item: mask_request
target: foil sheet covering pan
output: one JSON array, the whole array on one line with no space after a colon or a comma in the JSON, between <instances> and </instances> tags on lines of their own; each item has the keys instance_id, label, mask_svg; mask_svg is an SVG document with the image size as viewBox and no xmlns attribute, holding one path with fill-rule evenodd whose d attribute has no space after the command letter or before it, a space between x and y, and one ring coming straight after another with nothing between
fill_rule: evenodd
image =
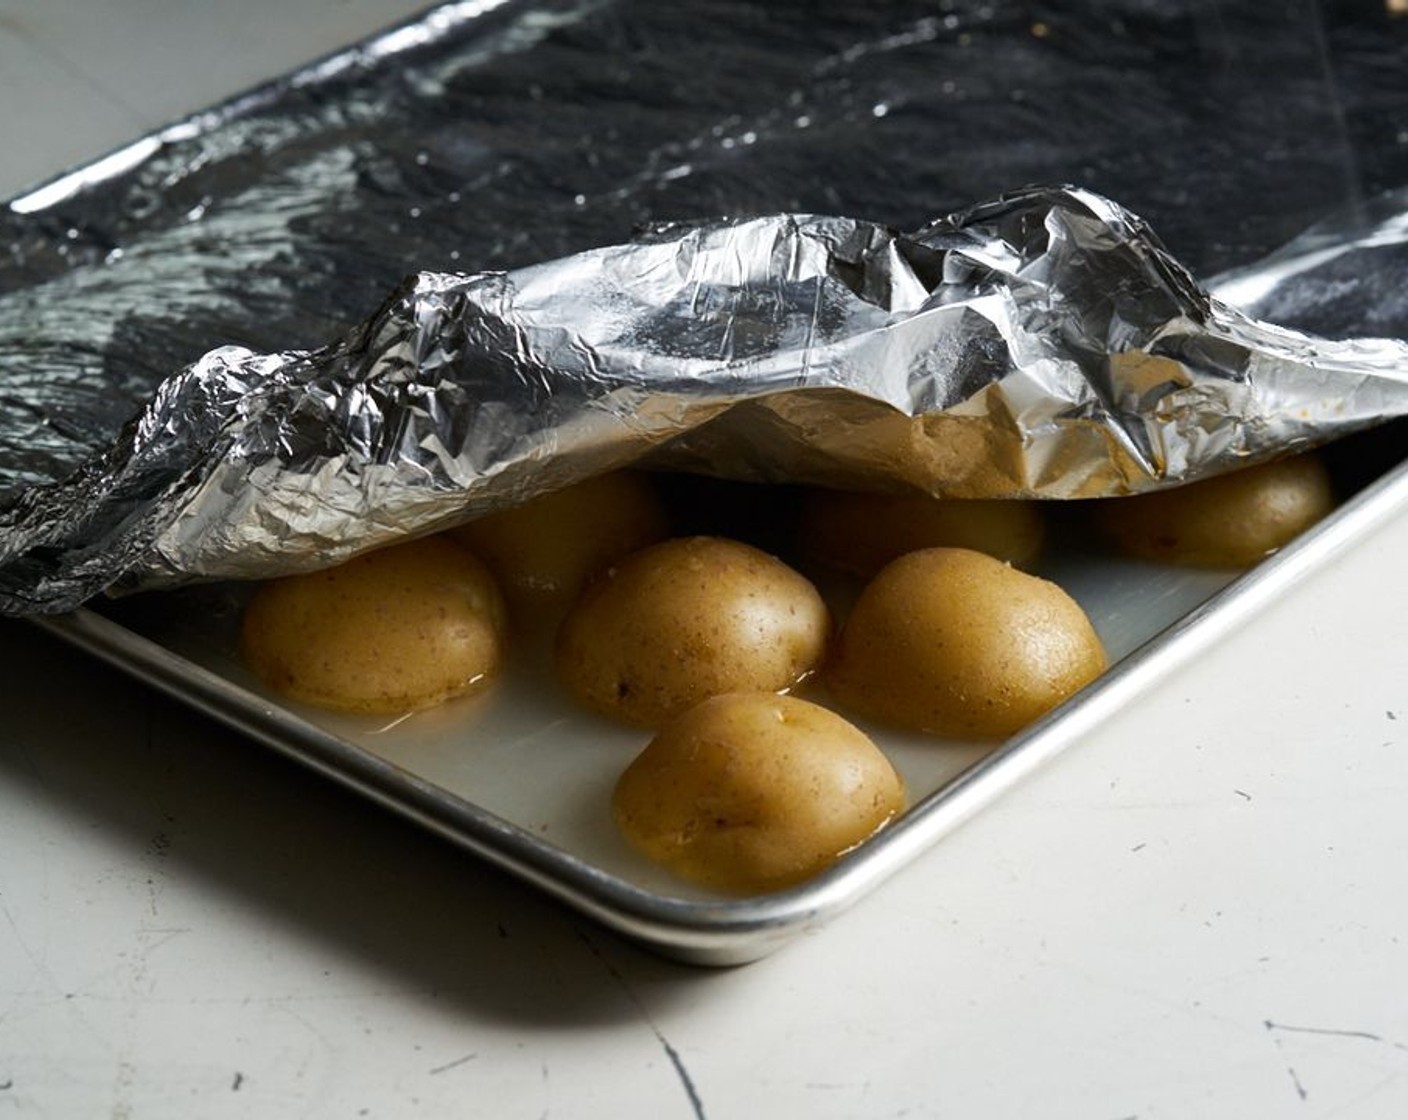
<instances>
[{"instance_id":1,"label":"foil sheet covering pan","mask_svg":"<svg viewBox=\"0 0 1408 1120\"><path fill-rule=\"evenodd\" d=\"M1009 86L972 98L997 58L1046 63L1031 84L1078 99L1095 135L1134 127L1098 99L1156 62L1116 53L1093 70L1089 36L1127 52L1145 40L1147 14L1113 9L1092 27L1055 9L896 5L866 16L839 7L814 14L743 6L666 16L626 4L455 4L228 106L190 119L10 203L5 219L11 254L0 311L6 402L0 477L11 499L0 515L0 606L10 613L65 610L103 590L312 567L640 457L751 478L800 477L868 487L902 482L957 496L1098 496L1180 481L1327 438L1404 410L1402 343L1305 338L1243 316L1210 298L1138 218L1089 189L1025 189L899 235L892 223L792 210L661 225L621 243L626 218L662 217L656 196L682 181L713 186L705 213L755 213L817 182L874 182L863 213L893 205L888 174L951 166L970 138L996 131L1032 90ZM1195 94L1194 75L1174 70L1153 103L1214 137L1240 137L1246 123ZM608 245L503 272L484 268L547 246L567 247L615 222ZM730 35L723 77L686 64L685 35ZM1292 59L1301 48L1252 18L1218 28ZM347 327L348 307L375 307L395 272L448 259L456 271L420 270L377 310ZM853 162L874 150L877 133L914 140L866 174ZM615 107L587 131L580 111L606 81ZM555 158L559 179L527 195L522 175ZM720 191L724 164L751 177ZM1186 35L1196 24L1172 15L1163 31ZM733 73L734 54L751 59L757 78ZM1066 157L1091 155L1091 139L1072 140ZM1210 228L1230 232L1239 221L1218 212ZM765 33L743 35L745 15Z\"/></svg>"}]
</instances>

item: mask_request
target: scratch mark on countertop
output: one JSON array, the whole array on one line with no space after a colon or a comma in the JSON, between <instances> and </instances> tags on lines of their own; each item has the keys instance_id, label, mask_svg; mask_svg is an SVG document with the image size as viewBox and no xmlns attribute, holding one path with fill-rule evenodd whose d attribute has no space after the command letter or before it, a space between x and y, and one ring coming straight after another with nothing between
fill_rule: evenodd
<instances>
[{"instance_id":1,"label":"scratch mark on countertop","mask_svg":"<svg viewBox=\"0 0 1408 1120\"><path fill-rule=\"evenodd\" d=\"M1339 1037L1355 1038L1379 1043L1400 1050L1408 1051L1408 1044L1392 1040L1368 1031L1350 1029L1301 1026L1278 1023L1268 1019L1264 1023L1266 1030Z\"/></svg>"},{"instance_id":2,"label":"scratch mark on countertop","mask_svg":"<svg viewBox=\"0 0 1408 1120\"><path fill-rule=\"evenodd\" d=\"M136 1066L124 1056L117 1064L112 1092L111 1120L131 1120L132 1116L131 1098L137 1072Z\"/></svg>"},{"instance_id":3,"label":"scratch mark on countertop","mask_svg":"<svg viewBox=\"0 0 1408 1120\"><path fill-rule=\"evenodd\" d=\"M578 937L636 1008L668 1058L678 1077L691 1106L695 1120L707 1120L705 1108L696 1086L681 1056L658 1027L626 979L603 955L585 931L578 929Z\"/></svg>"},{"instance_id":4,"label":"scratch mark on countertop","mask_svg":"<svg viewBox=\"0 0 1408 1120\"><path fill-rule=\"evenodd\" d=\"M436 1075L447 1071L462 1065L478 1057L477 1053L471 1053L431 1069L427 1072L431 1075Z\"/></svg>"},{"instance_id":5,"label":"scratch mark on countertop","mask_svg":"<svg viewBox=\"0 0 1408 1120\"><path fill-rule=\"evenodd\" d=\"M0 917L9 928L14 941L28 962L34 976L41 978L51 992L56 993L62 990L56 978L48 966L47 959L39 953L29 944L8 906L0 901ZM0 1011L0 1022L7 1018L7 1013Z\"/></svg>"},{"instance_id":6,"label":"scratch mark on countertop","mask_svg":"<svg viewBox=\"0 0 1408 1120\"><path fill-rule=\"evenodd\" d=\"M674 1067L681 1081L697 1120L705 1120L705 1113L701 1099L690 1075L679 1054L658 1029L651 1024L652 1030Z\"/></svg>"},{"instance_id":7,"label":"scratch mark on countertop","mask_svg":"<svg viewBox=\"0 0 1408 1120\"><path fill-rule=\"evenodd\" d=\"M1287 1074L1300 1100L1305 1102L1308 1098L1308 1091L1300 1079L1294 1067L1287 1062L1285 1068ZM1283 1053L1281 1039L1273 1037L1273 1041L1279 1053ZM1268 1031L1276 1029L1276 1025L1269 1020L1265 1020L1265 1026Z\"/></svg>"},{"instance_id":8,"label":"scratch mark on countertop","mask_svg":"<svg viewBox=\"0 0 1408 1120\"><path fill-rule=\"evenodd\" d=\"M1339 1028L1330 1028L1284 1024L1266 1018L1264 1028L1273 1035L1273 1040L1279 1052L1283 1050L1280 1034L1301 1034L1355 1039L1374 1042L1408 1052L1408 1044L1400 1043L1369 1031ZM1286 1070L1299 1098L1303 1101L1308 1099L1309 1093L1294 1067L1287 1063Z\"/></svg>"}]
</instances>

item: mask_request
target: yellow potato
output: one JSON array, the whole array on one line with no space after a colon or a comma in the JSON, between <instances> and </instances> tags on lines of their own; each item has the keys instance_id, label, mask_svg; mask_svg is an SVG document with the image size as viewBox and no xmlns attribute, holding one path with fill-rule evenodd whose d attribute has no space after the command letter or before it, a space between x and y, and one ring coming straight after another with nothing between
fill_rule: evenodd
<instances>
[{"instance_id":1,"label":"yellow potato","mask_svg":"<svg viewBox=\"0 0 1408 1120\"><path fill-rule=\"evenodd\" d=\"M787 691L815 671L824 655L831 629L829 610L810 581L767 553L734 540L703 536L671 539L638 552L611 566L593 581L559 626L555 654L558 677L576 698L599 713L634 725L657 726L709 696L739 690Z\"/></svg>"},{"instance_id":2,"label":"yellow potato","mask_svg":"<svg viewBox=\"0 0 1408 1120\"><path fill-rule=\"evenodd\" d=\"M819 489L809 490L803 501L800 534L802 554L836 569L869 578L889 562L905 553L931 547L961 547L980 551L1023 568L1032 565L1040 551L1045 537L1044 519L1036 503L1022 500L939 499L919 491L880 494Z\"/></svg>"},{"instance_id":3,"label":"yellow potato","mask_svg":"<svg viewBox=\"0 0 1408 1120\"><path fill-rule=\"evenodd\" d=\"M836 696L858 711L890 724L953 738L998 738L1018 731L1099 675L1106 667L1105 652L1084 611L1060 587L972 550L938 548L909 553L887 566L864 588L843 629L826 679Z\"/></svg>"},{"instance_id":4,"label":"yellow potato","mask_svg":"<svg viewBox=\"0 0 1408 1120\"><path fill-rule=\"evenodd\" d=\"M501 666L505 636L505 607L488 569L459 545L441 536L406 543L371 552L328 570L278 579L261 586L247 607L242 623L241 652L248 666L273 689L293 699L330 709L397 714L420 709L468 692L490 680Z\"/></svg>"},{"instance_id":5,"label":"yellow potato","mask_svg":"<svg viewBox=\"0 0 1408 1120\"><path fill-rule=\"evenodd\" d=\"M730 893L756 893L788 887L817 873L881 828L904 808L904 784L887 759L865 734L831 711L799 698L752 692L718 695L690 709L665 726L620 777L613 794L613 815L622 834L641 852L685 878Z\"/></svg>"},{"instance_id":6,"label":"yellow potato","mask_svg":"<svg viewBox=\"0 0 1408 1120\"><path fill-rule=\"evenodd\" d=\"M1241 568L1250 566L1281 547L1334 509L1334 498L1328 473L1317 455L1306 453L1161 491L1127 497L1098 500L1092 507L1098 531L1128 555L1157 562L1208 568Z\"/></svg>"},{"instance_id":7,"label":"yellow potato","mask_svg":"<svg viewBox=\"0 0 1408 1120\"><path fill-rule=\"evenodd\" d=\"M516 608L533 611L563 608L575 599L590 576L610 562L669 535L669 518L650 478L636 471L621 471L604 474L503 511L491 514L450 531L488 564L508 599Z\"/></svg>"}]
</instances>

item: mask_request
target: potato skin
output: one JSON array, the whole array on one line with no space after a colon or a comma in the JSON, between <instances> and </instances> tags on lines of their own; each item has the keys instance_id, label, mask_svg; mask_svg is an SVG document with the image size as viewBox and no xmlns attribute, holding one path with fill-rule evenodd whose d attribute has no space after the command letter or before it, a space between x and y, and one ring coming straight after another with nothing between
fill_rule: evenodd
<instances>
[{"instance_id":1,"label":"potato skin","mask_svg":"<svg viewBox=\"0 0 1408 1120\"><path fill-rule=\"evenodd\" d=\"M794 697L752 692L724 694L704 701L668 723L622 774L613 792L612 811L619 830L635 848L682 877L728 893L751 894L784 888L813 876L880 829L904 808L904 784L888 760L865 734L833 711Z\"/></svg>"},{"instance_id":2,"label":"potato skin","mask_svg":"<svg viewBox=\"0 0 1408 1120\"><path fill-rule=\"evenodd\" d=\"M799 534L803 555L835 569L869 579L886 564L906 553L930 547L960 547L982 552L1025 569L1035 562L1045 542L1045 521L1035 502L1020 500L940 499L916 490L899 493L866 493L814 488L804 494Z\"/></svg>"},{"instance_id":3,"label":"potato skin","mask_svg":"<svg viewBox=\"0 0 1408 1120\"><path fill-rule=\"evenodd\" d=\"M1099 675L1107 667L1105 652L1084 611L1060 587L972 550L938 548L912 552L886 566L863 590L843 628L827 676L828 685L843 703L882 722L951 738L1000 738L1018 731Z\"/></svg>"},{"instance_id":4,"label":"potato skin","mask_svg":"<svg viewBox=\"0 0 1408 1120\"><path fill-rule=\"evenodd\" d=\"M489 566L512 607L525 613L534 614L565 609L580 593L589 578L608 563L669 536L669 518L663 502L649 477L637 471L621 470L600 475L513 508L490 514L450 531Z\"/></svg>"},{"instance_id":5,"label":"potato skin","mask_svg":"<svg viewBox=\"0 0 1408 1120\"><path fill-rule=\"evenodd\" d=\"M1335 500L1328 473L1318 455L1306 453L1157 492L1097 501L1092 508L1097 531L1127 555L1160 563L1207 568L1246 568L1275 551L1334 509Z\"/></svg>"},{"instance_id":6,"label":"potato skin","mask_svg":"<svg viewBox=\"0 0 1408 1120\"><path fill-rule=\"evenodd\" d=\"M401 713L425 708L478 688L497 675L503 658L506 631L504 602L488 570L461 546L441 536L417 540L373 551L327 570L281 578L262 585L248 604L242 621L241 652L246 664L271 688L293 699L329 709L373 713Z\"/></svg>"},{"instance_id":7,"label":"potato skin","mask_svg":"<svg viewBox=\"0 0 1408 1120\"><path fill-rule=\"evenodd\" d=\"M640 551L611 566L591 583L559 627L555 649L556 672L567 690L586 706L609 717L638 726L656 727L711 695L740 690L786 691L814 673L824 656L831 632L830 611L809 580L764 551L724 537L677 537Z\"/></svg>"}]
</instances>

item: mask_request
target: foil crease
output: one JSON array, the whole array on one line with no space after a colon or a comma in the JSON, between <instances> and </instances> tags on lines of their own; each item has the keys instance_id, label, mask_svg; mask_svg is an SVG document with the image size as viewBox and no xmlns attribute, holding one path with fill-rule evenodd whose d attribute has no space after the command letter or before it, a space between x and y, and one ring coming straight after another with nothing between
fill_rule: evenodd
<instances>
[{"instance_id":1,"label":"foil crease","mask_svg":"<svg viewBox=\"0 0 1408 1120\"><path fill-rule=\"evenodd\" d=\"M456 522L624 463L861 487L916 485L942 496L1085 497L1141 492L1308 446L1406 411L1408 356L1402 336L1402 195L1355 206L1276 256L1198 285L1192 273L1266 243L1265 214L1296 215L1340 200L1339 156L1308 128L1296 145L1310 173L1277 181L1283 204L1250 222L1159 193L1167 168L1126 158L1130 119L1153 108L1112 98L1154 22L1177 32L1192 16L1113 2L1101 38L1052 9L1003 4L881 7L717 4L686 12L600 0L580 3L453 4L229 105L192 118L11 203L0 228L11 239L0 323L6 408L0 423L0 612L64 611L102 592L302 570ZM1052 105L1081 110L1062 142L1084 172L1156 204L1195 252L1188 268L1111 195L1070 187L1027 187L923 225L824 214L910 215L917 201L971 186L952 151L991 178L1069 166L1029 142L1044 116L1001 86L977 106L980 81L1002 60L1025 65ZM1268 122L1198 98L1207 74L1178 72L1175 50L1157 71L1173 76L1154 106L1161 130L1217 137L1226 155ZM1303 37L1254 15L1219 22L1219 42L1280 46L1282 67L1247 82L1257 110L1291 87L1297 126L1324 112L1316 89L1301 87ZM1402 89L1391 66L1361 90L1365 119L1393 121ZM1252 154L1203 183L1209 196L1245 191L1265 162ZM731 36L724 81L696 66L700 39ZM409 264L425 262L371 316L357 320ZM854 210L764 209L777 201L854 203ZM534 79L517 102L493 95L526 72ZM954 112L955 73L969 81L969 112ZM678 214L738 213L718 220L662 220ZM746 15L754 34L745 42L727 29ZM634 220L647 223L632 241L612 243Z\"/></svg>"}]
</instances>

